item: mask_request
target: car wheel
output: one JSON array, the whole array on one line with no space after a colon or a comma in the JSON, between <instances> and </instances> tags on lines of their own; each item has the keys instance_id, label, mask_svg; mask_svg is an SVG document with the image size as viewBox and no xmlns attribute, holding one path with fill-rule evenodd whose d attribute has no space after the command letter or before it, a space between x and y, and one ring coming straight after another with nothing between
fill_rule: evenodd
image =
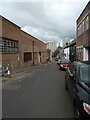
<instances>
[{"instance_id":1,"label":"car wheel","mask_svg":"<svg viewBox=\"0 0 90 120\"><path fill-rule=\"evenodd\" d=\"M68 90L68 87L66 81L65 83L65 90L69 91Z\"/></svg>"},{"instance_id":2,"label":"car wheel","mask_svg":"<svg viewBox=\"0 0 90 120\"><path fill-rule=\"evenodd\" d=\"M58 68L61 70L61 67Z\"/></svg>"},{"instance_id":3,"label":"car wheel","mask_svg":"<svg viewBox=\"0 0 90 120\"><path fill-rule=\"evenodd\" d=\"M81 120L80 117L80 113L76 104L74 104L74 120Z\"/></svg>"}]
</instances>

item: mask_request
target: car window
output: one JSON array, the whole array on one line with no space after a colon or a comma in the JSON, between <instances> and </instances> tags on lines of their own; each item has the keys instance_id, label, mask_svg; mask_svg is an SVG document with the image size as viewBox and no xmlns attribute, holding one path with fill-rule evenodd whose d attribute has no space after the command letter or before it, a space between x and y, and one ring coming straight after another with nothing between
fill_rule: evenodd
<instances>
[{"instance_id":1,"label":"car window","mask_svg":"<svg viewBox=\"0 0 90 120\"><path fill-rule=\"evenodd\" d=\"M90 65L84 65L80 66L80 77L82 82L89 82L90 80L90 74L89 73L90 69Z\"/></svg>"},{"instance_id":2,"label":"car window","mask_svg":"<svg viewBox=\"0 0 90 120\"><path fill-rule=\"evenodd\" d=\"M70 61L66 59L64 59L60 61L62 62L60 63L65 64L70 63Z\"/></svg>"}]
</instances>

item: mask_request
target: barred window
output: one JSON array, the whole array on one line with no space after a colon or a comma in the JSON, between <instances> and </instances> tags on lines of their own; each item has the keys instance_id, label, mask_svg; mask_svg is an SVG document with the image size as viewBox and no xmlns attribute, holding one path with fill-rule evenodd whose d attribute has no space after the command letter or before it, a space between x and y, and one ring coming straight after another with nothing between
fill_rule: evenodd
<instances>
[{"instance_id":1,"label":"barred window","mask_svg":"<svg viewBox=\"0 0 90 120\"><path fill-rule=\"evenodd\" d=\"M0 38L0 52L5 53L17 53L18 52L18 48L19 42L17 41L8 39Z\"/></svg>"}]
</instances>

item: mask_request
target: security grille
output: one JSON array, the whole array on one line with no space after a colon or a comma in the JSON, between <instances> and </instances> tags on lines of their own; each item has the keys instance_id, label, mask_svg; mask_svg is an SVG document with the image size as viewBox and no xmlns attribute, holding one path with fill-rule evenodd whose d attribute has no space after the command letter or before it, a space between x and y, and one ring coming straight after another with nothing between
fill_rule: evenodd
<instances>
[{"instance_id":1,"label":"security grille","mask_svg":"<svg viewBox=\"0 0 90 120\"><path fill-rule=\"evenodd\" d=\"M24 62L27 62L32 60L32 53L31 52L27 52L25 53L24 54Z\"/></svg>"}]
</instances>

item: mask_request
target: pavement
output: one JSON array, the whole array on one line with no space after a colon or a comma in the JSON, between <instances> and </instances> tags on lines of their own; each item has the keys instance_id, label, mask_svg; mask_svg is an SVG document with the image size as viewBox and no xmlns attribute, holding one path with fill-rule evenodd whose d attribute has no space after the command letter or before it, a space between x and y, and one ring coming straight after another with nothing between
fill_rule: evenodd
<instances>
[{"instance_id":1,"label":"pavement","mask_svg":"<svg viewBox=\"0 0 90 120\"><path fill-rule=\"evenodd\" d=\"M42 66L44 66L44 64L40 64L40 65L31 66L27 67L23 67L15 68L10 71L11 72L11 76L10 77L4 76L0 78L0 82L4 82L2 83L6 82L11 81L11 80L19 78L19 77L22 78L26 76L28 75L26 74L29 74Z\"/></svg>"}]
</instances>

